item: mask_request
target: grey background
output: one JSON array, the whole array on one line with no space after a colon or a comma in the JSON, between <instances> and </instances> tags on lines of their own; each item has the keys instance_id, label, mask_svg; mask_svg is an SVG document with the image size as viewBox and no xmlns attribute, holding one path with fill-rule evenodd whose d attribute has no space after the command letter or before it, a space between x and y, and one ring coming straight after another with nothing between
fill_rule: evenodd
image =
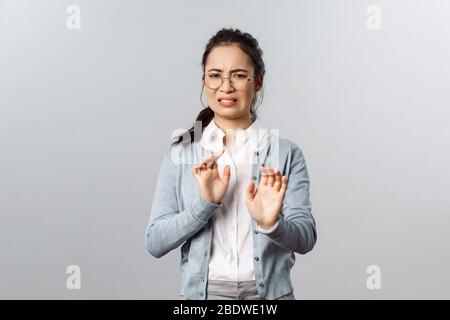
<instances>
[{"instance_id":1,"label":"grey background","mask_svg":"<svg viewBox=\"0 0 450 320\"><path fill-rule=\"evenodd\" d=\"M179 282L179 248L158 260L146 253L144 236L160 162L173 130L190 126L200 109L201 57L207 39L221 27L237 27L252 34L260 41L267 67L264 101L259 114L262 122L272 128L279 128L281 135L296 142L305 154L311 179L311 196L318 229L318 243L312 253L298 257L292 273L297 299L413 299L450 298L449 216L450 210L450 112L449 105L450 47L450 2L444 0L342 1L114 1L98 0L46 1L0 0L0 299L82 299L178 299ZM66 289L66 268L73 263L82 269L82 290ZM381 30L369 30L366 26L368 5L378 4L382 11ZM381 268L382 290L368 290L366 268L373 263ZM71 3L81 6L81 30L67 30L67 8Z\"/></svg>"}]
</instances>

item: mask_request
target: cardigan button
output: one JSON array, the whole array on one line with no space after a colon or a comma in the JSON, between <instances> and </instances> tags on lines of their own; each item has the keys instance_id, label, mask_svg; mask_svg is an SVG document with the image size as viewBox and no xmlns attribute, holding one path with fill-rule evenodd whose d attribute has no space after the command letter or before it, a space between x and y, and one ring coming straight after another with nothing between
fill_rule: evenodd
<instances>
[{"instance_id":1,"label":"cardigan button","mask_svg":"<svg viewBox=\"0 0 450 320\"><path fill-rule=\"evenodd\" d=\"M263 283L259 283L260 288L261 287L264 287L264 284Z\"/></svg>"},{"instance_id":2,"label":"cardigan button","mask_svg":"<svg viewBox=\"0 0 450 320\"><path fill-rule=\"evenodd\" d=\"M255 257L255 261L259 261L259 257Z\"/></svg>"},{"instance_id":3,"label":"cardigan button","mask_svg":"<svg viewBox=\"0 0 450 320\"><path fill-rule=\"evenodd\" d=\"M258 156L259 154L258 150L257 152L256 150L255 155Z\"/></svg>"},{"instance_id":4,"label":"cardigan button","mask_svg":"<svg viewBox=\"0 0 450 320\"><path fill-rule=\"evenodd\" d=\"M255 176L253 176L252 179L255 180L258 178Z\"/></svg>"}]
</instances>

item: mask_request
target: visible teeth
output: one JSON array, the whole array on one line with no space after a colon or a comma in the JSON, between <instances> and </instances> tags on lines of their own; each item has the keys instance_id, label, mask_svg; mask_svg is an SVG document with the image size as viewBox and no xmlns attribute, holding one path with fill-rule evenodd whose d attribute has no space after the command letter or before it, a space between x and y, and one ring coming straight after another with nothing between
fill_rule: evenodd
<instances>
[{"instance_id":1,"label":"visible teeth","mask_svg":"<svg viewBox=\"0 0 450 320\"><path fill-rule=\"evenodd\" d=\"M221 101L226 102L234 102L238 100L236 99L230 99L232 100L228 99L221 99Z\"/></svg>"}]
</instances>

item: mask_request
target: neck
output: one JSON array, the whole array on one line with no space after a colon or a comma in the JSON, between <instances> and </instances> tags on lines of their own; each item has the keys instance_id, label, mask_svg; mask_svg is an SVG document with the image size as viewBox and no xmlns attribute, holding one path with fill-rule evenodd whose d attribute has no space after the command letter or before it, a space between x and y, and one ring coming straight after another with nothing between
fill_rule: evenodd
<instances>
[{"instance_id":1,"label":"neck","mask_svg":"<svg viewBox=\"0 0 450 320\"><path fill-rule=\"evenodd\" d=\"M244 130L251 126L251 122L250 115L236 119L227 119L219 117L216 114L213 120L216 124L225 134L223 138L223 143L228 149L232 153L233 153L235 141L236 134L236 130L240 129Z\"/></svg>"},{"instance_id":2,"label":"neck","mask_svg":"<svg viewBox=\"0 0 450 320\"><path fill-rule=\"evenodd\" d=\"M213 120L219 128L225 132L229 129L235 130L240 129L244 130L251 126L252 123L249 115L236 119L228 119L215 115Z\"/></svg>"}]
</instances>

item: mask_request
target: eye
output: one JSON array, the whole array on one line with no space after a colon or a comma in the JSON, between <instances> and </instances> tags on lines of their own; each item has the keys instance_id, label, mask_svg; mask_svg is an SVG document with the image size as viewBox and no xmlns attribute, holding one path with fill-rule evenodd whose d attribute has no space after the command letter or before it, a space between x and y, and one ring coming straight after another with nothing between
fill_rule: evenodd
<instances>
[{"instance_id":1,"label":"eye","mask_svg":"<svg viewBox=\"0 0 450 320\"><path fill-rule=\"evenodd\" d=\"M207 75L209 78L214 79L220 78L220 74L216 73L211 73Z\"/></svg>"},{"instance_id":2,"label":"eye","mask_svg":"<svg viewBox=\"0 0 450 320\"><path fill-rule=\"evenodd\" d=\"M247 78L247 75L246 74L235 74L232 76L239 79L243 79Z\"/></svg>"}]
</instances>

